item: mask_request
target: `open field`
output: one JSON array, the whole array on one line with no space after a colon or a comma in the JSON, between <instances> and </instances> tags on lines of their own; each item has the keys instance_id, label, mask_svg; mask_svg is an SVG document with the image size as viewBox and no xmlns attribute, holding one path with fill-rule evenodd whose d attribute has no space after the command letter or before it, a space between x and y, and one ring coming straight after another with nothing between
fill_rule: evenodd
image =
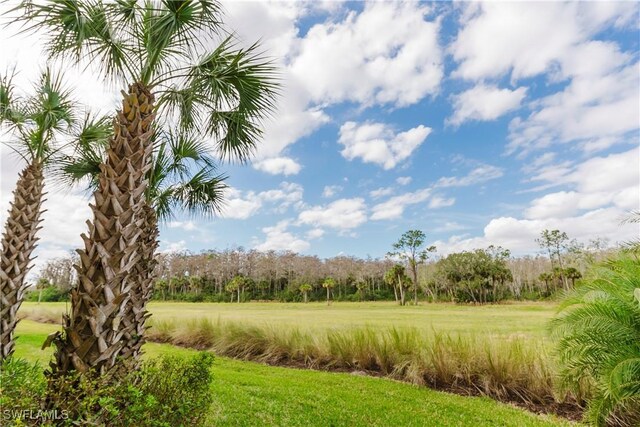
<instances>
[{"instance_id":1,"label":"open field","mask_svg":"<svg viewBox=\"0 0 640 427\"><path fill-rule=\"evenodd\" d=\"M212 391L215 397L208 426L247 426L256 424L282 426L330 425L341 426L386 426L390 425L423 426L567 426L572 424L550 416L537 416L487 398L463 397L380 378L364 377L341 373L333 373L273 367L249 362L242 362L220 357L216 359L213 370L215 379ZM51 348L42 352L39 348L48 333L57 330L55 326L24 320L19 324L16 355L34 361L46 362L51 354ZM147 357L165 353L185 353L191 351L168 345L147 344L145 348Z\"/></svg>"},{"instance_id":2,"label":"open field","mask_svg":"<svg viewBox=\"0 0 640 427\"><path fill-rule=\"evenodd\" d=\"M331 328L341 329L359 327L371 327L375 329L395 327L400 328L412 327L424 332L438 331L442 333L484 335L503 337L519 336L523 338L544 338L546 334L546 324L555 312L555 304L539 302L515 303L498 305L470 306L447 304L430 304L424 303L416 307L410 306L400 307L392 302L367 302L359 303L339 302L328 306L324 303L244 303L240 304L220 303L198 303L154 302L149 305L152 313L151 322L168 321L182 322L191 319L199 319L206 318L211 320L236 321L260 325L293 326L302 330L315 330ZM35 312L60 313L65 310L65 303L41 303L25 302L21 308L21 313Z\"/></svg>"}]
</instances>

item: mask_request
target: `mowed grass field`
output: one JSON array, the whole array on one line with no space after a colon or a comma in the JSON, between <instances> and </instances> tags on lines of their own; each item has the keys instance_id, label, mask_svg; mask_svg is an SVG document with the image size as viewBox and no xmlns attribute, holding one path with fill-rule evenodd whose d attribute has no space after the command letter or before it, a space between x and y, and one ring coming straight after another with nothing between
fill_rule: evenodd
<instances>
[{"instance_id":1,"label":"mowed grass field","mask_svg":"<svg viewBox=\"0 0 640 427\"><path fill-rule=\"evenodd\" d=\"M400 307L392 302L365 302L361 303L337 302L329 306L324 303L198 303L154 302L150 304L151 322L172 321L183 321L206 318L211 320L234 321L263 325L291 326L303 330L336 329L370 327L375 329L386 328L414 328L427 333L435 331L445 333L465 335L469 334L502 337L545 338L548 320L554 315L556 307L553 303L537 302L479 306L465 306L450 304L433 304L423 303L418 306L410 306ZM25 302L21 308L21 312L34 312L61 313L65 311L65 303L38 303Z\"/></svg>"},{"instance_id":2,"label":"mowed grass field","mask_svg":"<svg viewBox=\"0 0 640 427\"><path fill-rule=\"evenodd\" d=\"M421 387L381 378L364 377L343 373L334 373L275 367L249 362L242 362L220 357L215 360L213 370L215 378L212 390L214 401L206 426L254 426L258 425L289 426L565 426L573 424L551 416L535 415L509 405L502 404L488 398L466 397L434 391ZM39 350L47 334L56 330L57 326L22 320L17 330L16 356L46 364L51 355L51 349ZM168 353L185 354L194 351L163 344L149 344L145 346L146 358Z\"/></svg>"}]
</instances>

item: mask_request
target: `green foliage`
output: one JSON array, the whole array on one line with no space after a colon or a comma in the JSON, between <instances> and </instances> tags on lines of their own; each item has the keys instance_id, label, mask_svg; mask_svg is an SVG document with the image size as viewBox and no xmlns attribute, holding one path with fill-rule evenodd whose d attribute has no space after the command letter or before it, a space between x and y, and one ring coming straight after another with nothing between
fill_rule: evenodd
<instances>
[{"instance_id":1,"label":"green foliage","mask_svg":"<svg viewBox=\"0 0 640 427\"><path fill-rule=\"evenodd\" d=\"M2 366L2 392L0 399L3 410L31 411L30 416L40 411L56 414L55 424L64 426L81 425L116 426L126 427L131 425L161 427L200 425L207 415L213 398L210 392L213 379L211 371L213 356L208 353L198 353L187 357L166 355L145 362L140 370L130 372L123 378L114 382L111 378L73 375L52 379L48 391L39 365L30 365L22 360L10 360ZM39 419L20 419L14 416L13 424L17 426L24 422L36 425L50 425L53 421L45 415Z\"/></svg>"},{"instance_id":2,"label":"green foliage","mask_svg":"<svg viewBox=\"0 0 640 427\"><path fill-rule=\"evenodd\" d=\"M185 425L200 425L208 412L213 398L210 391L213 378L211 371L211 366L213 362L213 354L206 352L202 352L187 358L176 356L168 356L152 359L145 363L141 372L139 387L142 392L156 399L163 417L163 422L170 426Z\"/></svg>"},{"instance_id":3,"label":"green foliage","mask_svg":"<svg viewBox=\"0 0 640 427\"><path fill-rule=\"evenodd\" d=\"M179 209L194 215L211 216L221 211L224 191L227 187L225 183L226 176L218 173L214 158L209 154L210 148L207 141L199 140L194 133L178 133L171 131L164 132L160 131L153 134L153 154L150 168L147 173L148 185L146 191L147 202L155 209L160 220L169 220ZM79 139L75 145L73 154L62 156L58 160L58 167L60 171L60 181L67 185L74 185L80 182L87 182L89 191L94 192L98 184L98 177L100 173L100 165L106 156L107 144L100 144L90 140Z\"/></svg>"},{"instance_id":4,"label":"green foliage","mask_svg":"<svg viewBox=\"0 0 640 427\"><path fill-rule=\"evenodd\" d=\"M68 301L69 297L69 291L64 291L55 286L46 286L45 288L39 289L34 290L28 293L26 299L29 301L53 302Z\"/></svg>"},{"instance_id":5,"label":"green foliage","mask_svg":"<svg viewBox=\"0 0 640 427\"><path fill-rule=\"evenodd\" d=\"M422 248L426 239L426 235L420 230L409 230L403 234L397 242L393 244L393 251L388 253L387 256L399 258L408 262L410 269L421 263L425 262L430 254L436 251L436 246L431 246L427 248Z\"/></svg>"},{"instance_id":6,"label":"green foliage","mask_svg":"<svg viewBox=\"0 0 640 427\"><path fill-rule=\"evenodd\" d=\"M336 283L334 279L330 277L329 277L325 279L322 284L322 287L328 289L333 289L336 285Z\"/></svg>"},{"instance_id":7,"label":"green foliage","mask_svg":"<svg viewBox=\"0 0 640 427\"><path fill-rule=\"evenodd\" d=\"M41 75L39 81L34 87L34 94L25 99L15 96L12 77L0 75L0 108L3 112L0 116L0 125L10 130L11 136L8 141L3 141L23 157L29 163L36 161L46 163L51 156L60 148L60 141L73 135L73 127L76 121L73 101L71 92L64 87L60 76L54 76L50 69L46 69Z\"/></svg>"},{"instance_id":8,"label":"green foliage","mask_svg":"<svg viewBox=\"0 0 640 427\"><path fill-rule=\"evenodd\" d=\"M28 409L36 411L41 409L42 396L44 395L46 384L44 377L42 374L43 369L38 363L32 364L23 359L11 357L0 362L0 407L3 413L0 413L0 417L4 416L5 411L13 412ZM16 421L15 425L20 425Z\"/></svg>"},{"instance_id":9,"label":"green foliage","mask_svg":"<svg viewBox=\"0 0 640 427\"><path fill-rule=\"evenodd\" d=\"M393 244L393 251L388 253L387 256L393 259L398 259L404 261L410 270L413 282L414 299L414 303L418 304L418 265L425 263L431 253L436 252L436 246L431 246L425 249L423 246L427 236L420 230L409 230L402 235L398 242ZM403 293L402 304L404 304L404 295Z\"/></svg>"},{"instance_id":10,"label":"green foliage","mask_svg":"<svg viewBox=\"0 0 640 427\"><path fill-rule=\"evenodd\" d=\"M513 278L506 262L510 256L510 252L500 247L491 246L484 250L480 249L451 254L436 263L436 274L454 296L456 302L468 302L479 303L496 302L506 298L504 290L504 284Z\"/></svg>"},{"instance_id":11,"label":"green foliage","mask_svg":"<svg viewBox=\"0 0 640 427\"><path fill-rule=\"evenodd\" d=\"M299 290L304 293L308 292L312 290L312 286L311 285L307 283L304 283L300 285Z\"/></svg>"},{"instance_id":12,"label":"green foliage","mask_svg":"<svg viewBox=\"0 0 640 427\"><path fill-rule=\"evenodd\" d=\"M589 402L587 416L594 425L634 426L640 424L640 298L640 260L635 256L623 256L596 267L577 289L567 294L558 314L552 323L554 333L558 340L558 350L564 369L562 373L567 386L576 386L588 381L593 387L594 393Z\"/></svg>"},{"instance_id":13,"label":"green foliage","mask_svg":"<svg viewBox=\"0 0 640 427\"><path fill-rule=\"evenodd\" d=\"M220 42L221 35L233 34L223 27L221 7L215 0L146 2L126 1L111 2L93 1L89 2L61 1L36 2L24 1L13 10L17 22L21 22L27 30L43 30L40 35L50 59L61 58L79 63L94 65L101 77L117 82L118 86L139 82L153 90L158 113L156 130L168 123L176 123L179 132L187 135L193 132L201 139L213 140L221 158L244 161L248 159L261 135L261 121L273 112L279 88L276 68L262 56L260 47L257 43L247 48L238 48L232 35Z\"/></svg>"}]
</instances>

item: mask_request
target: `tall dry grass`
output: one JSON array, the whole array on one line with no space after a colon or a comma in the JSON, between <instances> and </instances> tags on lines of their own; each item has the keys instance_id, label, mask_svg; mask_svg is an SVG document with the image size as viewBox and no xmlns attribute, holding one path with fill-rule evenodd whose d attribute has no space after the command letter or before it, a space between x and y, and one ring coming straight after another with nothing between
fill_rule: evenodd
<instances>
[{"instance_id":1,"label":"tall dry grass","mask_svg":"<svg viewBox=\"0 0 640 427\"><path fill-rule=\"evenodd\" d=\"M543 342L536 340L529 341L522 337L491 339L484 337L455 336L439 333L427 334L412 328L378 330L370 328L327 330L319 333L290 328L218 320L200 319L183 322L163 321L154 322L148 333L148 340L199 349L208 349L220 355L272 364L303 366L310 368L359 371L460 393L487 395L503 401L519 403L537 410L563 413L580 411L576 395L560 391L556 386L557 371L553 356Z\"/></svg>"},{"instance_id":2,"label":"tall dry grass","mask_svg":"<svg viewBox=\"0 0 640 427\"><path fill-rule=\"evenodd\" d=\"M18 312L18 319L28 319L37 322L41 323L54 324L62 324L62 315L59 311L42 309L33 309L29 310L22 310Z\"/></svg>"}]
</instances>

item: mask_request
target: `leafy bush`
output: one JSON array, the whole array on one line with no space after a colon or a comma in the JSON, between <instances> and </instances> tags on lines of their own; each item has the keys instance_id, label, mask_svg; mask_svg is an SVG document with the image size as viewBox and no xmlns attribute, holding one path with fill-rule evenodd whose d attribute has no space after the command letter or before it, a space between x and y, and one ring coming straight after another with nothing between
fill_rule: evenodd
<instances>
[{"instance_id":1,"label":"leafy bush","mask_svg":"<svg viewBox=\"0 0 640 427\"><path fill-rule=\"evenodd\" d=\"M574 291L570 292L562 303L559 313L553 322L554 333L559 339L558 350L564 369L562 373L566 385L576 387L586 382L591 384L594 391L588 405L587 418L595 425L635 426L640 425L640 261L637 256L629 255L594 268L589 277Z\"/></svg>"},{"instance_id":2,"label":"leafy bush","mask_svg":"<svg viewBox=\"0 0 640 427\"><path fill-rule=\"evenodd\" d=\"M44 288L40 290L36 290L32 291L27 294L27 300L30 301L53 302L68 301L69 295L69 291L62 291L57 287L52 285Z\"/></svg>"},{"instance_id":3,"label":"leafy bush","mask_svg":"<svg viewBox=\"0 0 640 427\"><path fill-rule=\"evenodd\" d=\"M6 425L21 425L21 420L12 420L9 418L18 418L11 415L27 410L37 411L41 409L42 400L46 387L46 383L42 374L43 368L38 364L32 364L22 359L11 357L0 362L0 407L3 411L0 414L0 425L5 425L4 421L9 422Z\"/></svg>"},{"instance_id":4,"label":"leafy bush","mask_svg":"<svg viewBox=\"0 0 640 427\"><path fill-rule=\"evenodd\" d=\"M190 357L165 356L145 362L140 370L132 371L116 382L108 377L92 378L88 376L71 375L51 380L47 394L44 377L38 365L31 366L23 361L8 361L2 368L2 394L0 402L3 409L3 416L7 416L5 410L30 411L27 417L14 417L11 425L51 425L53 417L57 425L138 426L153 427L194 426L202 425L212 401L210 389L212 381L211 366L214 357L209 353L200 353ZM37 411L44 415L35 420Z\"/></svg>"},{"instance_id":5,"label":"leafy bush","mask_svg":"<svg viewBox=\"0 0 640 427\"><path fill-rule=\"evenodd\" d=\"M194 356L187 358L175 356L165 356L151 360L145 363L139 377L139 387L143 394L155 398L164 422L167 426L190 425L200 425L208 412L213 397L210 390L213 379L210 368L213 361L213 354L206 352L201 352Z\"/></svg>"}]
</instances>

